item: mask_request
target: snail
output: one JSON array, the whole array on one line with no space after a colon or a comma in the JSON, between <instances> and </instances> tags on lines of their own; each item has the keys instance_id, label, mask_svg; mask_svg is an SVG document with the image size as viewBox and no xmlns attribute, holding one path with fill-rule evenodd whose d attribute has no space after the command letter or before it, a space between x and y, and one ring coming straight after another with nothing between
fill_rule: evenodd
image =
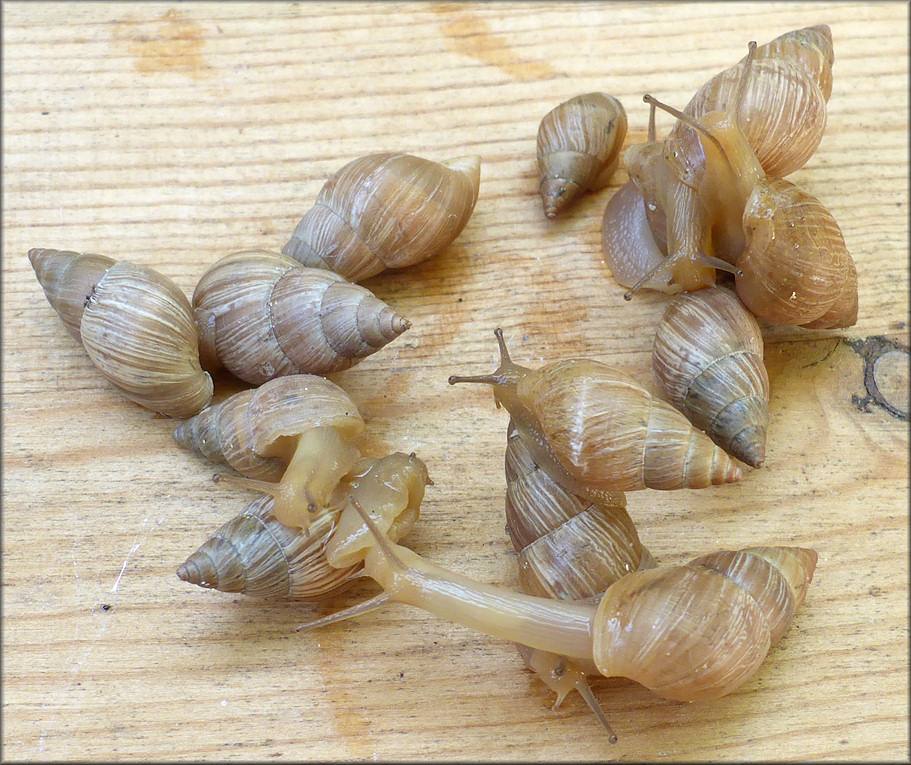
<instances>
[{"instance_id":1,"label":"snail","mask_svg":"<svg viewBox=\"0 0 911 765\"><path fill-rule=\"evenodd\" d=\"M363 430L364 424L355 404L340 387L326 379L315 375L293 375L274 379L253 390L241 391L180 424L173 433L175 440L184 447L199 452L209 460L232 467L247 478L221 476L225 480L274 496L275 501L271 512L281 524L306 528L312 515L325 505L338 482L355 464L361 455L349 441Z\"/></svg>"},{"instance_id":2,"label":"snail","mask_svg":"<svg viewBox=\"0 0 911 765\"><path fill-rule=\"evenodd\" d=\"M398 452L379 459L361 458L333 490L325 511L315 518L307 531L280 523L272 513L274 498L266 495L254 500L237 516L226 523L178 568L177 575L182 581L225 592L237 592L252 596L312 600L328 599L348 588L361 568L363 543L366 530L361 523L354 529L340 525L339 518L349 495L353 495L362 506L369 509L375 523L392 539L397 541L410 531L417 519L425 488L430 483L425 464L413 454L408 455Z\"/></svg>"},{"instance_id":3,"label":"snail","mask_svg":"<svg viewBox=\"0 0 911 765\"><path fill-rule=\"evenodd\" d=\"M598 190L608 184L619 163L620 150L627 131L627 116L622 104L614 97L600 91L574 97L558 105L542 119L537 136L537 160L539 172L539 185L546 217L552 219L581 193L587 190Z\"/></svg>"},{"instance_id":4,"label":"snail","mask_svg":"<svg viewBox=\"0 0 911 765\"><path fill-rule=\"evenodd\" d=\"M441 164L407 154L380 153L364 156L345 165L328 180L319 193L315 205L302 218L282 252L307 266L331 269L355 283L386 270L406 267L426 260L450 245L460 234L472 214L479 192L480 158L475 156L457 158Z\"/></svg>"},{"instance_id":5,"label":"snail","mask_svg":"<svg viewBox=\"0 0 911 765\"><path fill-rule=\"evenodd\" d=\"M635 527L626 510L626 500L623 492L611 492L603 499L592 502L566 491L535 463L531 451L511 421L508 428L505 463L507 486L505 506L508 533L517 552L522 590L528 594L565 600L581 600L601 595L611 584L632 571L650 568L656 565L648 551L641 543ZM557 708L570 690L578 691L615 743L616 738L586 680L586 674L578 664L564 657L519 645L519 652L525 662L557 695L553 708Z\"/></svg>"},{"instance_id":6,"label":"snail","mask_svg":"<svg viewBox=\"0 0 911 765\"><path fill-rule=\"evenodd\" d=\"M223 367L241 380L257 385L281 375L303 373L324 374L347 369L384 346L410 327L410 323L367 290L330 271L305 267L285 255L262 251L244 251L225 256L212 265L196 285L192 302L200 340L200 353L203 366L211 371Z\"/></svg>"},{"instance_id":7,"label":"snail","mask_svg":"<svg viewBox=\"0 0 911 765\"><path fill-rule=\"evenodd\" d=\"M190 304L183 292L170 280L153 269L123 261L117 262L105 256L50 249L34 248L27 254L48 300L72 336L81 342L93 363L105 378L114 384L131 400L151 410L173 417L189 417L205 407L213 395L212 379L200 366L197 336Z\"/></svg>"},{"instance_id":8,"label":"snail","mask_svg":"<svg viewBox=\"0 0 911 765\"><path fill-rule=\"evenodd\" d=\"M511 362L501 330L495 330L500 352L500 367L492 374L472 377L450 376L450 384L469 382L492 385L496 403L507 408L520 434L533 451L534 461L569 492L591 499L605 496L604 492L652 489L704 488L710 485L738 481L742 476L741 469L727 454L696 429L672 406L655 398L631 378L606 364L584 359L570 359L547 364L534 371Z\"/></svg>"},{"instance_id":9,"label":"snail","mask_svg":"<svg viewBox=\"0 0 911 765\"><path fill-rule=\"evenodd\" d=\"M679 294L668 306L658 326L653 347L653 371L665 398L724 450L753 467L761 467L765 457L766 432L769 420L769 380L763 361L763 340L757 321L732 291L716 286L695 292Z\"/></svg>"},{"instance_id":10,"label":"snail","mask_svg":"<svg viewBox=\"0 0 911 765\"><path fill-rule=\"evenodd\" d=\"M383 602L403 602L480 632L592 666L605 677L627 677L666 699L691 702L720 698L736 690L755 673L768 651L787 630L811 583L817 559L816 551L795 547L757 547L734 551L722 551L697 558L684 565L666 566L627 574L609 587L596 605L582 601L563 601L516 593L477 582L442 568L387 538L358 503L352 500L343 513L357 512L373 535L374 543L365 554L363 574L377 581L383 589ZM312 629L363 612L359 605L307 623L297 629Z\"/></svg>"}]
</instances>

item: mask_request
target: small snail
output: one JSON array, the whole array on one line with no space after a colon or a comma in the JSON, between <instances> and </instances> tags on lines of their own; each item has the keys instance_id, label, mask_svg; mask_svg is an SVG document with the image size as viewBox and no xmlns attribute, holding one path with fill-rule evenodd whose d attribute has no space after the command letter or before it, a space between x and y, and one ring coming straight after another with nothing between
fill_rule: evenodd
<instances>
[{"instance_id":1,"label":"small snail","mask_svg":"<svg viewBox=\"0 0 911 765\"><path fill-rule=\"evenodd\" d=\"M364 156L345 165L328 180L319 193L315 205L302 218L282 252L307 266L330 269L353 282L359 282L384 270L406 267L426 260L450 245L460 234L472 214L479 193L480 159L475 156L454 159L441 164L407 154L380 153Z\"/></svg>"},{"instance_id":2,"label":"small snail","mask_svg":"<svg viewBox=\"0 0 911 765\"><path fill-rule=\"evenodd\" d=\"M202 454L212 461L230 466L249 478L229 478L234 482L275 496L275 502L271 512L283 525L307 527L311 515L324 506L339 480L354 466L361 454L349 441L364 429L364 424L355 404L340 387L325 379L314 375L293 375L274 379L254 390L241 391L179 425L172 434L179 444Z\"/></svg>"},{"instance_id":3,"label":"small snail","mask_svg":"<svg viewBox=\"0 0 911 765\"><path fill-rule=\"evenodd\" d=\"M737 689L755 673L767 653L787 629L811 582L817 559L815 551L796 547L760 547L712 553L683 564L629 573L609 587L597 604L549 599L515 593L476 582L442 568L386 538L356 501L350 504L343 513L358 512L376 540L366 553L363 573L378 582L383 589L384 602L399 602L418 607L435 615L489 635L594 666L604 677L627 677L663 697L683 702L717 699ZM299 627L312 629L363 612L359 605Z\"/></svg>"},{"instance_id":4,"label":"small snail","mask_svg":"<svg viewBox=\"0 0 911 765\"><path fill-rule=\"evenodd\" d=\"M36 248L29 251L28 256L48 300L72 336L82 343L94 365L131 400L151 410L174 417L188 417L201 410L212 399L213 387L211 378L200 366L197 336L189 300L174 283L153 269L99 255Z\"/></svg>"},{"instance_id":5,"label":"small snail","mask_svg":"<svg viewBox=\"0 0 911 765\"><path fill-rule=\"evenodd\" d=\"M581 600L599 596L613 583L630 572L655 567L655 561L641 543L635 527L626 510L626 500L623 492L610 492L605 498L592 502L566 491L534 462L531 450L510 420L508 429L505 462L507 485L505 507L508 533L517 552L522 590L528 594L565 600ZM557 695L553 708L557 708L569 691L578 690L614 742L616 738L586 680L586 673L579 664L566 658L524 646L517 646L524 661Z\"/></svg>"},{"instance_id":6,"label":"small snail","mask_svg":"<svg viewBox=\"0 0 911 765\"><path fill-rule=\"evenodd\" d=\"M500 366L493 374L473 377L450 376L450 384L467 382L493 385L495 401L507 408L520 434L533 451L534 461L566 489L590 500L607 492L652 489L704 488L710 485L738 481L743 476L740 467L670 405L655 398L628 376L605 364L580 358L550 363L534 371L511 362L500 328L495 331L500 351Z\"/></svg>"},{"instance_id":7,"label":"small snail","mask_svg":"<svg viewBox=\"0 0 911 765\"><path fill-rule=\"evenodd\" d=\"M250 596L314 600L328 599L348 588L362 566L363 523L354 529L339 526L339 517L350 494L370 511L374 522L394 541L404 537L417 520L425 486L430 483L424 463L413 454L395 453L380 459L361 458L333 491L325 511L315 518L307 531L280 523L272 513L273 497L263 496L253 501L237 516L226 523L178 568L177 575L182 581L225 592L239 592Z\"/></svg>"},{"instance_id":8,"label":"small snail","mask_svg":"<svg viewBox=\"0 0 911 765\"><path fill-rule=\"evenodd\" d=\"M210 267L197 284L192 302L200 340L200 352L203 366L211 371L223 367L241 380L257 385L281 375L303 373L324 374L347 369L384 346L410 327L410 323L367 290L330 271L303 267L296 261L282 254L260 251L244 251L223 257Z\"/></svg>"},{"instance_id":9,"label":"small snail","mask_svg":"<svg viewBox=\"0 0 911 765\"><path fill-rule=\"evenodd\" d=\"M539 172L539 185L546 217L552 219L581 193L587 190L598 190L608 184L619 163L620 150L627 131L627 116L622 104L614 97L600 91L574 97L558 105L542 119L537 136L537 160Z\"/></svg>"},{"instance_id":10,"label":"small snail","mask_svg":"<svg viewBox=\"0 0 911 765\"><path fill-rule=\"evenodd\" d=\"M763 342L760 329L754 317L731 290L717 286L695 292L681 294L671 302L659 323L653 347L653 370L665 398L724 450L753 467L760 467L764 461L768 421L769 381L763 361Z\"/></svg>"}]
</instances>

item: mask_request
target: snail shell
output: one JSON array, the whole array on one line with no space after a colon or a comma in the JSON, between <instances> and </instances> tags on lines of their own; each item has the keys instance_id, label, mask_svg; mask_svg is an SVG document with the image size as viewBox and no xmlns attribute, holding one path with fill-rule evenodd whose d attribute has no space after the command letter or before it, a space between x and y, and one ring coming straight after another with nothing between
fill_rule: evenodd
<instances>
[{"instance_id":1,"label":"snail shell","mask_svg":"<svg viewBox=\"0 0 911 765\"><path fill-rule=\"evenodd\" d=\"M593 503L565 490L535 463L531 451L511 421L508 430L505 462L507 483L505 507L508 533L517 552L522 590L529 594L567 600L578 600L601 594L619 578L640 568L655 564L641 542L626 508L626 500L623 492L610 492Z\"/></svg>"},{"instance_id":2,"label":"snail shell","mask_svg":"<svg viewBox=\"0 0 911 765\"><path fill-rule=\"evenodd\" d=\"M770 649L786 630L813 576L818 555L814 551L795 547L763 547L734 551L723 551L698 558L685 565L656 568L631 574L610 587L601 601L594 622L594 661L602 675L628 677L666 698L682 701L695 701L719 698L735 689L754 674Z\"/></svg>"},{"instance_id":3,"label":"snail shell","mask_svg":"<svg viewBox=\"0 0 911 765\"><path fill-rule=\"evenodd\" d=\"M763 341L758 323L733 292L722 287L713 287L677 296L667 308L658 326L653 348L653 370L666 399L724 450L753 467L763 465L768 422L769 380L763 361Z\"/></svg>"},{"instance_id":4,"label":"snail shell","mask_svg":"<svg viewBox=\"0 0 911 765\"><path fill-rule=\"evenodd\" d=\"M491 375L475 377L450 376L450 383L471 382L492 384L496 401L509 411L521 436L533 451L534 461L567 490L591 499L604 492L655 489L699 488L741 480L741 468L705 435L691 426L684 416L668 404L657 399L628 376L607 365L587 359L570 359L550 363L533 371L511 362L500 330L496 331L501 357L500 367Z\"/></svg>"},{"instance_id":5,"label":"snail shell","mask_svg":"<svg viewBox=\"0 0 911 765\"><path fill-rule=\"evenodd\" d=\"M329 179L318 194L315 205L302 218L282 252L306 266L331 269L355 283L385 270L406 267L426 260L450 245L460 234L472 214L479 193L480 159L476 156L453 159L441 164L407 154L380 153L362 157L347 164Z\"/></svg>"},{"instance_id":6,"label":"snail shell","mask_svg":"<svg viewBox=\"0 0 911 765\"><path fill-rule=\"evenodd\" d=\"M296 261L281 254L259 251L245 251L222 257L200 279L193 296L193 311L199 331L201 356L204 367L213 371L222 366L239 378L255 386L281 375L304 373L324 374L347 369L381 348L410 327L410 323L366 289L330 271L303 267Z\"/></svg>"},{"instance_id":7,"label":"snail shell","mask_svg":"<svg viewBox=\"0 0 911 765\"><path fill-rule=\"evenodd\" d=\"M281 524L272 513L273 498L265 495L253 501L237 516L225 524L178 568L177 575L181 580L203 587L253 596L313 600L328 599L348 588L353 574L362 567L364 534L352 527L349 515L344 512L348 496L353 494L391 540L397 541L409 532L417 520L425 486L428 481L426 466L412 454L395 453L380 459L362 458L338 486L326 511L314 519L307 531Z\"/></svg>"},{"instance_id":8,"label":"snail shell","mask_svg":"<svg viewBox=\"0 0 911 765\"><path fill-rule=\"evenodd\" d=\"M336 429L348 439L363 431L364 424L355 404L339 386L324 378L313 375L293 375L275 379L254 390L245 390L230 396L218 405L209 407L177 426L173 435L178 444L201 454L211 461L229 466L245 476L259 480L277 481L282 477L294 448L294 437L318 427L328 426Z\"/></svg>"},{"instance_id":9,"label":"snail shell","mask_svg":"<svg viewBox=\"0 0 911 765\"><path fill-rule=\"evenodd\" d=\"M858 310L856 269L834 217L816 198L785 179L758 182L749 197L743 214L743 224L747 245L738 265L744 273L735 280L737 295L753 314L773 323L818 328L840 328L856 324Z\"/></svg>"},{"instance_id":10,"label":"snail shell","mask_svg":"<svg viewBox=\"0 0 911 765\"><path fill-rule=\"evenodd\" d=\"M129 399L151 410L175 417L187 417L201 410L211 399L213 388L211 377L200 367L197 336L189 300L175 284L153 269L103 256L37 248L29 251L29 258L49 302L60 316L70 334L82 343L90 358L105 378L121 389Z\"/></svg>"},{"instance_id":11,"label":"snail shell","mask_svg":"<svg viewBox=\"0 0 911 765\"><path fill-rule=\"evenodd\" d=\"M537 137L537 159L539 171L539 184L546 217L552 219L581 193L587 190L597 190L607 185L618 166L621 147L627 131L627 116L621 103L614 97L600 91L574 97L562 103L546 115L540 124Z\"/></svg>"}]
</instances>

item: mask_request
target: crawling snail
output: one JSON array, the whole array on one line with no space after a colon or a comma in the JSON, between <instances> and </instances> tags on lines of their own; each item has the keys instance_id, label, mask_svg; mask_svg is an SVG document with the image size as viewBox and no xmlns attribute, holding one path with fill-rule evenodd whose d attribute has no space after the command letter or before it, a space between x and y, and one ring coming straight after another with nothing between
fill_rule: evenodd
<instances>
[{"instance_id":1,"label":"crawling snail","mask_svg":"<svg viewBox=\"0 0 911 765\"><path fill-rule=\"evenodd\" d=\"M330 269L356 283L385 270L405 267L424 261L441 251L455 240L468 222L478 198L481 160L475 156L454 159L441 164L407 154L379 153L359 158L345 165L328 180L319 193L315 205L302 218L282 252L306 266Z\"/></svg>"},{"instance_id":2,"label":"crawling snail","mask_svg":"<svg viewBox=\"0 0 911 765\"><path fill-rule=\"evenodd\" d=\"M194 315L199 332L201 357L204 368L214 371L222 366L235 376L251 384L257 385L281 375L304 373L325 374L346 369L383 347L410 327L410 323L369 291L328 270L303 267L296 261L284 255L263 251L244 251L225 256L210 267L197 284L192 300Z\"/></svg>"},{"instance_id":3,"label":"crawling snail","mask_svg":"<svg viewBox=\"0 0 911 765\"><path fill-rule=\"evenodd\" d=\"M608 677L627 677L667 699L686 701L717 699L737 689L755 673L768 651L786 631L811 582L817 558L815 551L794 547L760 547L712 553L683 564L629 573L610 586L597 604L549 599L515 593L476 582L442 568L388 539L355 500L342 513L358 513L375 539L365 554L363 573L383 587L383 602L402 602L487 634L559 656L565 656ZM311 629L364 612L359 605L301 626Z\"/></svg>"},{"instance_id":4,"label":"crawling snail","mask_svg":"<svg viewBox=\"0 0 911 765\"><path fill-rule=\"evenodd\" d=\"M131 400L151 410L174 417L188 417L200 411L212 399L213 387L211 377L201 369L197 337L190 304L183 292L170 280L153 269L103 256L50 249L34 248L27 254L50 304L60 316L67 330L80 342L99 371Z\"/></svg>"},{"instance_id":5,"label":"crawling snail","mask_svg":"<svg viewBox=\"0 0 911 765\"><path fill-rule=\"evenodd\" d=\"M516 364L510 360L501 329L495 330L500 352L500 367L492 374L472 377L450 376L450 384L467 382L492 385L496 403L503 405L509 412L520 434L533 451L534 460L568 491L590 499L611 491L628 491L646 488L660 489L697 488L738 481L742 476L741 469L727 454L696 429L673 407L651 396L649 392L626 375L605 364L585 359L572 359L550 363L534 371Z\"/></svg>"},{"instance_id":6,"label":"crawling snail","mask_svg":"<svg viewBox=\"0 0 911 765\"><path fill-rule=\"evenodd\" d=\"M355 404L338 385L316 375L293 375L274 379L253 390L240 391L179 425L172 434L178 443L201 454L212 461L230 466L248 478L222 476L223 479L274 496L274 504L270 511L281 524L306 528L310 520L327 502L338 482L356 463L361 453L350 441L365 428Z\"/></svg>"},{"instance_id":7,"label":"crawling snail","mask_svg":"<svg viewBox=\"0 0 911 765\"><path fill-rule=\"evenodd\" d=\"M670 303L658 325L653 347L653 371L665 398L724 450L753 467L761 467L765 457L766 433L769 420L769 380L763 360L763 340L757 321L732 291L716 286L694 292L680 294Z\"/></svg>"},{"instance_id":8,"label":"crawling snail","mask_svg":"<svg viewBox=\"0 0 911 765\"><path fill-rule=\"evenodd\" d=\"M225 592L238 592L251 596L325 601L347 589L360 572L366 530L361 522L351 528L352 516L345 516L345 524L338 520L350 496L368 509L374 522L394 542L406 535L417 520L425 486L431 483L424 463L413 454L394 453L380 459L361 458L333 489L323 512L305 529L280 523L273 513L274 497L266 495L254 500L237 516L226 523L178 568L177 575L182 581Z\"/></svg>"},{"instance_id":9,"label":"crawling snail","mask_svg":"<svg viewBox=\"0 0 911 765\"><path fill-rule=\"evenodd\" d=\"M539 127L537 138L537 160L539 172L539 186L546 217L552 219L586 190L597 190L607 186L619 163L620 150L627 131L627 118L623 105L614 97L599 91L574 97L560 104L544 117Z\"/></svg>"},{"instance_id":10,"label":"crawling snail","mask_svg":"<svg viewBox=\"0 0 911 765\"><path fill-rule=\"evenodd\" d=\"M611 492L596 501L590 501L566 491L533 461L532 451L510 420L507 435L505 463L507 486L505 503L507 530L517 554L522 590L528 594L565 600L582 600L601 595L611 584L632 571L648 569L657 565L642 543L626 509L626 500L623 492ZM565 657L520 645L519 651L528 667L557 694L553 709L557 708L568 693L577 690L615 743L616 737L588 684L585 671L577 663Z\"/></svg>"}]
</instances>

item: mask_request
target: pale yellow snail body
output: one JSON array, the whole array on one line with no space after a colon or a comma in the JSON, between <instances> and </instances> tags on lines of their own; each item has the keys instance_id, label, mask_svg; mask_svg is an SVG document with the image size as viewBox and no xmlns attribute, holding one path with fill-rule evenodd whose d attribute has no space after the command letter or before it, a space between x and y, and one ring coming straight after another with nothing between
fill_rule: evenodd
<instances>
[{"instance_id":1,"label":"pale yellow snail body","mask_svg":"<svg viewBox=\"0 0 911 765\"><path fill-rule=\"evenodd\" d=\"M363 572L383 587L385 601L406 603L488 635L584 663L592 663L603 676L629 678L665 698L681 701L710 700L731 693L752 677L770 649L788 627L812 579L817 558L815 551L794 547L762 547L708 554L683 565L660 567L628 574L611 585L596 604L555 600L511 592L474 581L444 569L388 539L355 503L343 512L359 512L377 541L366 553ZM303 626L315 627L361 613L363 608L356 606Z\"/></svg>"},{"instance_id":2,"label":"pale yellow snail body","mask_svg":"<svg viewBox=\"0 0 911 765\"><path fill-rule=\"evenodd\" d=\"M480 158L471 156L438 163L408 154L380 153L365 156L348 163L329 179L318 194L315 205L302 218L282 252L306 266L330 269L354 282L361 281L384 270L410 266L428 259L448 246L458 237L470 218L478 197L480 174Z\"/></svg>"},{"instance_id":3,"label":"pale yellow snail body","mask_svg":"<svg viewBox=\"0 0 911 765\"><path fill-rule=\"evenodd\" d=\"M553 362L533 371L511 362L500 330L495 331L500 346L501 364L494 374L475 377L450 376L450 383L469 382L489 384L494 388L495 400L508 410L525 442L532 448L535 461L570 492L592 498L609 491L627 491L648 488L659 489L698 488L741 480L741 468L705 435L691 426L684 416L668 404L657 399L630 377L607 365L582 358Z\"/></svg>"},{"instance_id":4,"label":"pale yellow snail body","mask_svg":"<svg viewBox=\"0 0 911 765\"><path fill-rule=\"evenodd\" d=\"M174 429L174 437L182 446L197 451L210 460L230 466L249 478L231 480L276 496L272 514L284 525L306 527L312 515L325 505L338 482L356 463L361 453L350 441L363 430L364 424L355 404L340 387L322 377L311 375L293 375L274 379L254 390L242 391L201 412Z\"/></svg>"},{"instance_id":5,"label":"pale yellow snail body","mask_svg":"<svg viewBox=\"0 0 911 765\"><path fill-rule=\"evenodd\" d=\"M552 220L563 209L569 206L582 192L598 190L608 184L619 163L620 150L627 131L627 118L623 105L614 97L598 91L574 97L560 104L544 117L539 127L537 138L537 159L539 174L539 187L546 217Z\"/></svg>"},{"instance_id":6,"label":"pale yellow snail body","mask_svg":"<svg viewBox=\"0 0 911 765\"><path fill-rule=\"evenodd\" d=\"M180 579L202 587L254 596L308 600L328 599L348 588L361 567L367 531L362 522L352 528L349 515L341 525L338 519L351 495L369 512L374 522L389 538L396 541L406 535L417 520L425 488L429 481L424 463L413 455L394 453L380 459L361 458L333 490L324 512L315 517L308 530L279 523L272 511L274 498L267 495L254 500L237 516L226 523L179 567L177 573Z\"/></svg>"},{"instance_id":7,"label":"pale yellow snail body","mask_svg":"<svg viewBox=\"0 0 911 765\"><path fill-rule=\"evenodd\" d=\"M410 323L364 288L328 270L302 267L297 261L280 254L262 251L244 251L225 256L212 265L199 281L193 295L193 310L199 333L202 364L211 371L223 367L235 376L255 386L279 376L302 373L325 374L346 369L380 349L410 327Z\"/></svg>"},{"instance_id":8,"label":"pale yellow snail body","mask_svg":"<svg viewBox=\"0 0 911 765\"><path fill-rule=\"evenodd\" d=\"M665 398L724 450L753 467L760 467L764 461L768 422L769 382L763 359L763 340L757 321L731 290L717 286L676 296L667 308L658 326L653 346L653 371Z\"/></svg>"},{"instance_id":9,"label":"pale yellow snail body","mask_svg":"<svg viewBox=\"0 0 911 765\"><path fill-rule=\"evenodd\" d=\"M211 399L213 387L211 378L200 366L197 336L189 300L175 284L153 269L123 261L117 262L105 256L38 248L29 251L29 259L52 307L57 311L70 334L82 343L93 363L105 378L114 384L131 400L151 410L175 417L188 417L201 410Z\"/></svg>"}]
</instances>

